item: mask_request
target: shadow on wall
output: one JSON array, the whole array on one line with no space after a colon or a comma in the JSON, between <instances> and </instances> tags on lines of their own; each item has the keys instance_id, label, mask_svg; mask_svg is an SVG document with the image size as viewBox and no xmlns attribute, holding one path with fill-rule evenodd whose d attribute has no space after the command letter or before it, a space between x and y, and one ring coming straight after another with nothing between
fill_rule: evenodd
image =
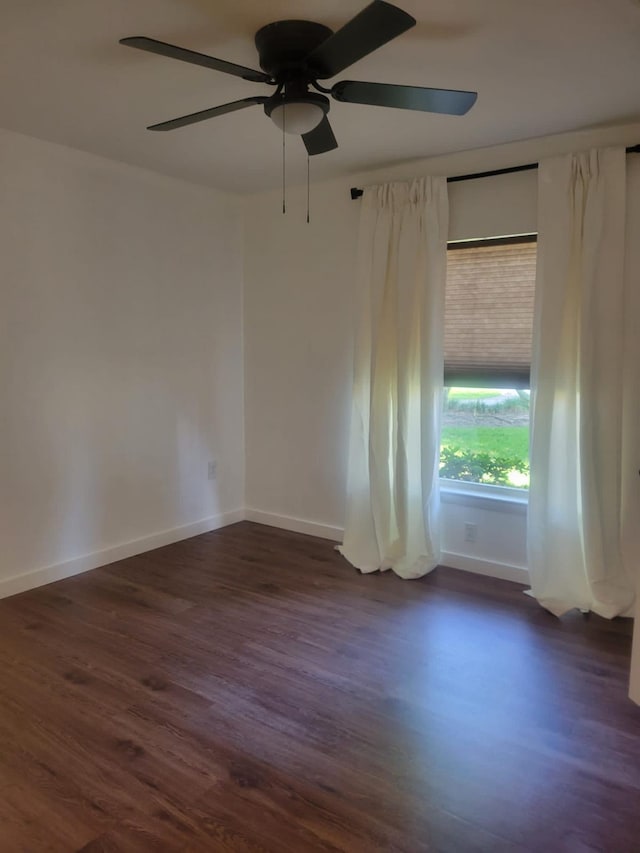
<instances>
[{"instance_id":1,"label":"shadow on wall","mask_svg":"<svg viewBox=\"0 0 640 853\"><path fill-rule=\"evenodd\" d=\"M151 380L144 393L129 377L103 365L66 366L61 362L56 365L39 364L21 375L23 395L28 404L7 414L9 444L14 452L2 464L5 485L14 484L6 493L2 525L7 524L3 538L7 546L2 574L8 577L65 562L219 514L220 502L217 478L208 479L207 463L215 458L198 413L184 400L185 412L175 411L177 400Z\"/></svg>"}]
</instances>

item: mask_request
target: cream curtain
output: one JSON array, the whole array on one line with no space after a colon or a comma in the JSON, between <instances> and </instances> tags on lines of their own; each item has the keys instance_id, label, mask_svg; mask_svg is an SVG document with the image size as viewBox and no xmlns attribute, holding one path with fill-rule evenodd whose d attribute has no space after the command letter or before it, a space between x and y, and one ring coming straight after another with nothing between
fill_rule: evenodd
<instances>
[{"instance_id":1,"label":"cream curtain","mask_svg":"<svg viewBox=\"0 0 640 853\"><path fill-rule=\"evenodd\" d=\"M443 371L443 340L448 218L448 202L446 178L424 178L408 183L394 183L366 189L362 199L357 272L356 342L345 535L340 552L362 572L391 569L403 578L417 578L434 568L440 557L439 514L439 436Z\"/></svg>"},{"instance_id":2,"label":"cream curtain","mask_svg":"<svg viewBox=\"0 0 640 853\"><path fill-rule=\"evenodd\" d=\"M631 613L634 595L632 579L623 562L621 540L623 384L624 334L625 150L606 149L552 158L540 164L538 210L539 231L532 374L531 478L528 525L529 567L532 593L545 608L558 615L575 607L609 617Z\"/></svg>"}]
</instances>

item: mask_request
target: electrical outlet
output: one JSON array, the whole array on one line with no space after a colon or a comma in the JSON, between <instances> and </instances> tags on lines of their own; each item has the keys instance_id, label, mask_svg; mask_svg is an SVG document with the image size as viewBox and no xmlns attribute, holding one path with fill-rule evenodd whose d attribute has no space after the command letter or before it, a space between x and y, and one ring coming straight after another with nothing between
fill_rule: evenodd
<instances>
[{"instance_id":1,"label":"electrical outlet","mask_svg":"<svg viewBox=\"0 0 640 853\"><path fill-rule=\"evenodd\" d=\"M477 524L469 522L465 522L464 529L465 534L464 539L467 542L475 542L477 538Z\"/></svg>"},{"instance_id":2,"label":"electrical outlet","mask_svg":"<svg viewBox=\"0 0 640 853\"><path fill-rule=\"evenodd\" d=\"M217 462L214 460L208 462L208 480L215 480L217 475Z\"/></svg>"}]
</instances>

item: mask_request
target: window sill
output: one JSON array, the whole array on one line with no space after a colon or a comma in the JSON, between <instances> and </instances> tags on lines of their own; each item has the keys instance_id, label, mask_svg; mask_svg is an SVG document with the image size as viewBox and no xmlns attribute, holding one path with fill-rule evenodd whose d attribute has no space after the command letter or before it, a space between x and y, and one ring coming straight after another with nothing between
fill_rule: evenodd
<instances>
[{"instance_id":1,"label":"window sill","mask_svg":"<svg viewBox=\"0 0 640 853\"><path fill-rule=\"evenodd\" d=\"M523 515L527 514L528 500L528 491L504 488L495 486L485 486L478 484L458 482L450 480L440 480L440 491L442 502L458 504L475 507L486 510Z\"/></svg>"}]
</instances>

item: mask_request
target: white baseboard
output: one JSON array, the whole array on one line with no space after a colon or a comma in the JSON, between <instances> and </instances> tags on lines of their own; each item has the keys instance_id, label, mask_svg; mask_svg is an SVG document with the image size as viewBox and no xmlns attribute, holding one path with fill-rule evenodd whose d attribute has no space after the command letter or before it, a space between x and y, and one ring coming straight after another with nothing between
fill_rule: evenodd
<instances>
[{"instance_id":1,"label":"white baseboard","mask_svg":"<svg viewBox=\"0 0 640 853\"><path fill-rule=\"evenodd\" d=\"M526 568L511 565L497 562L483 560L449 552L442 552L441 565L469 572L523 584L529 584L529 574Z\"/></svg>"},{"instance_id":2,"label":"white baseboard","mask_svg":"<svg viewBox=\"0 0 640 853\"><path fill-rule=\"evenodd\" d=\"M100 567L119 560L123 559L245 520L299 533L315 536L335 542L341 542L344 532L342 528L325 524L253 509L239 509L203 519L190 524L166 530L103 550L80 556L65 562L41 568L0 580L0 599ZM526 569L501 563L486 561L444 551L441 564L454 568L488 576L526 584L530 581Z\"/></svg>"},{"instance_id":3,"label":"white baseboard","mask_svg":"<svg viewBox=\"0 0 640 853\"><path fill-rule=\"evenodd\" d=\"M246 508L245 513L246 520L282 529L327 539L336 542L342 542L343 529L321 523L313 522L293 517L279 515L254 509Z\"/></svg>"},{"instance_id":4,"label":"white baseboard","mask_svg":"<svg viewBox=\"0 0 640 853\"><path fill-rule=\"evenodd\" d=\"M109 564L148 551L244 520L245 516L244 510L239 509L203 519L190 524L173 528L102 550L80 556L65 562L41 568L0 580L0 598L4 598Z\"/></svg>"},{"instance_id":5,"label":"white baseboard","mask_svg":"<svg viewBox=\"0 0 640 853\"><path fill-rule=\"evenodd\" d=\"M292 517L280 515L255 509L245 509L245 516L246 520L291 531L315 536L338 542L342 541L344 532L342 528ZM500 579L512 581L523 584L529 584L528 571L524 568L501 563L482 560L445 551L442 555L441 564L445 566Z\"/></svg>"}]
</instances>

